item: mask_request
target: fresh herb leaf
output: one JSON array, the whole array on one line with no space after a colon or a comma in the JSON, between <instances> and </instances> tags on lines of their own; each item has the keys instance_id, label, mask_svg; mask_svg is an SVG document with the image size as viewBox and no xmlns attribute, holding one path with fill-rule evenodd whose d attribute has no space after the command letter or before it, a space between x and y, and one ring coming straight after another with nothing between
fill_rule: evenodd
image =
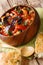
<instances>
[{"instance_id":1,"label":"fresh herb leaf","mask_svg":"<svg viewBox=\"0 0 43 65\"><path fill-rule=\"evenodd\" d=\"M14 10L18 10L18 6L17 5L14 9Z\"/></svg>"},{"instance_id":2,"label":"fresh herb leaf","mask_svg":"<svg viewBox=\"0 0 43 65\"><path fill-rule=\"evenodd\" d=\"M20 14L24 13L23 12L23 11L19 9L18 12Z\"/></svg>"},{"instance_id":3,"label":"fresh herb leaf","mask_svg":"<svg viewBox=\"0 0 43 65\"><path fill-rule=\"evenodd\" d=\"M24 22L24 24L26 27L28 23L26 22Z\"/></svg>"},{"instance_id":4,"label":"fresh herb leaf","mask_svg":"<svg viewBox=\"0 0 43 65\"><path fill-rule=\"evenodd\" d=\"M11 31L8 31L8 33L10 36L13 35Z\"/></svg>"},{"instance_id":5,"label":"fresh herb leaf","mask_svg":"<svg viewBox=\"0 0 43 65\"><path fill-rule=\"evenodd\" d=\"M15 8L16 12L17 10L19 14L22 14L24 12L19 8L21 7L16 6Z\"/></svg>"},{"instance_id":6,"label":"fresh herb leaf","mask_svg":"<svg viewBox=\"0 0 43 65\"><path fill-rule=\"evenodd\" d=\"M29 14L29 11L32 9L28 7L28 8L25 9L28 11L28 14Z\"/></svg>"},{"instance_id":7,"label":"fresh herb leaf","mask_svg":"<svg viewBox=\"0 0 43 65\"><path fill-rule=\"evenodd\" d=\"M27 20L25 20L24 23L25 26L27 26L29 21Z\"/></svg>"},{"instance_id":8,"label":"fresh herb leaf","mask_svg":"<svg viewBox=\"0 0 43 65\"><path fill-rule=\"evenodd\" d=\"M30 11L32 9L28 7L27 9L26 7L27 11Z\"/></svg>"}]
</instances>

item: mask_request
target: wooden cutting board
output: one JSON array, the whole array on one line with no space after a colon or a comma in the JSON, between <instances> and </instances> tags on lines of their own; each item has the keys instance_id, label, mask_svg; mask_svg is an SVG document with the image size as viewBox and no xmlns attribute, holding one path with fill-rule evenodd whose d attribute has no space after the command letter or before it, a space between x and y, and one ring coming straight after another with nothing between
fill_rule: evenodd
<instances>
[{"instance_id":1,"label":"wooden cutting board","mask_svg":"<svg viewBox=\"0 0 43 65\"><path fill-rule=\"evenodd\" d=\"M23 5L25 4L25 5L28 5L29 2L30 2L30 4L33 4L34 2L32 2L33 0L31 2L29 0L0 0L0 18L2 16L2 14L9 9L15 6L15 5L20 5L20 4L23 4ZM21 65L38 65L38 64L35 59L29 60L28 59L24 59L24 58L22 59L22 64ZM40 65L43 65L43 59L38 59L38 61L39 61ZM42 4L40 3L37 5L37 7L42 7L43 6L43 3ZM42 17L42 15L41 16ZM37 2L37 1L36 1ZM40 2L40 1L39 2ZM43 2L43 1L42 1ZM35 7L36 7L36 6ZM40 10L39 10L40 11ZM42 13L41 14L42 14Z\"/></svg>"}]
</instances>

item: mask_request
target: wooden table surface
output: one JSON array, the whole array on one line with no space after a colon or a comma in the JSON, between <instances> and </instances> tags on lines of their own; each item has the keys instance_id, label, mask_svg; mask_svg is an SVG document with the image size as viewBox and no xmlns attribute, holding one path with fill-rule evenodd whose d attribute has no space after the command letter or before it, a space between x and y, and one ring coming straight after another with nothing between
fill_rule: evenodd
<instances>
[{"instance_id":1,"label":"wooden table surface","mask_svg":"<svg viewBox=\"0 0 43 65\"><path fill-rule=\"evenodd\" d=\"M43 0L0 0L0 18L4 12L13 7L16 5L21 5L19 4L26 5L32 5L34 7L43 7Z\"/></svg>"},{"instance_id":2,"label":"wooden table surface","mask_svg":"<svg viewBox=\"0 0 43 65\"><path fill-rule=\"evenodd\" d=\"M37 7L43 7L43 0L0 0L0 18L4 12L13 7L16 5L21 5L19 4L24 5L31 5L36 8ZM31 60L32 61L27 60L23 59L25 60L22 60L22 65L38 65L35 59ZM39 61L40 65L43 65L43 60L41 59L37 60Z\"/></svg>"}]
</instances>

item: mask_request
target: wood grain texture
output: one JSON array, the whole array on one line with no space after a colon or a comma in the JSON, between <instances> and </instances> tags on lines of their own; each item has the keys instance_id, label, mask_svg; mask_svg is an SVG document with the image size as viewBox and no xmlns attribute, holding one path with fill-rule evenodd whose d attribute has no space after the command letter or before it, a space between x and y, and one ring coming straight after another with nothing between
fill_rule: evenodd
<instances>
[{"instance_id":1,"label":"wood grain texture","mask_svg":"<svg viewBox=\"0 0 43 65\"><path fill-rule=\"evenodd\" d=\"M21 5L19 4L24 5L32 5L34 7L43 7L43 0L0 0L0 18L2 14L9 9L15 6L16 5Z\"/></svg>"},{"instance_id":2,"label":"wood grain texture","mask_svg":"<svg viewBox=\"0 0 43 65\"><path fill-rule=\"evenodd\" d=\"M21 65L43 65L43 59L38 59L38 63L36 60L37 59L33 59L29 60L26 58L22 57L22 60Z\"/></svg>"},{"instance_id":3,"label":"wood grain texture","mask_svg":"<svg viewBox=\"0 0 43 65\"><path fill-rule=\"evenodd\" d=\"M41 4L41 0L27 0L28 2L28 4L32 5L34 7L42 7Z\"/></svg>"},{"instance_id":4,"label":"wood grain texture","mask_svg":"<svg viewBox=\"0 0 43 65\"><path fill-rule=\"evenodd\" d=\"M9 9L15 6L16 5L21 5L19 4L23 5L27 5L27 4L26 0L0 0L0 18L2 14Z\"/></svg>"},{"instance_id":5,"label":"wood grain texture","mask_svg":"<svg viewBox=\"0 0 43 65\"><path fill-rule=\"evenodd\" d=\"M0 17L4 12L4 11L0 3Z\"/></svg>"},{"instance_id":6,"label":"wood grain texture","mask_svg":"<svg viewBox=\"0 0 43 65\"><path fill-rule=\"evenodd\" d=\"M6 11L9 9L10 9L10 7L7 1L8 0L0 0L0 16Z\"/></svg>"},{"instance_id":7,"label":"wood grain texture","mask_svg":"<svg viewBox=\"0 0 43 65\"><path fill-rule=\"evenodd\" d=\"M43 65L43 57L42 59L38 59L38 62L41 64L39 65Z\"/></svg>"},{"instance_id":8,"label":"wood grain texture","mask_svg":"<svg viewBox=\"0 0 43 65\"><path fill-rule=\"evenodd\" d=\"M10 7L7 1L8 0L2 0L4 1L0 0L0 3L3 9L3 10L7 11Z\"/></svg>"},{"instance_id":9,"label":"wood grain texture","mask_svg":"<svg viewBox=\"0 0 43 65\"><path fill-rule=\"evenodd\" d=\"M7 0L12 8L13 7L16 5L27 5L27 4L26 0Z\"/></svg>"}]
</instances>

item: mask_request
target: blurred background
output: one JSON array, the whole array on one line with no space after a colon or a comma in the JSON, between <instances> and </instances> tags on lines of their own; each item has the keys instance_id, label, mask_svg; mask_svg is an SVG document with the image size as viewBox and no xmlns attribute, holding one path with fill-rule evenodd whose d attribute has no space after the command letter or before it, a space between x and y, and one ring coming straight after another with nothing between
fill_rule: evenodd
<instances>
[{"instance_id":1,"label":"blurred background","mask_svg":"<svg viewBox=\"0 0 43 65\"><path fill-rule=\"evenodd\" d=\"M16 5L30 5L34 7L34 8L39 7L43 7L43 0L0 0L0 18L4 12L13 7Z\"/></svg>"}]
</instances>

